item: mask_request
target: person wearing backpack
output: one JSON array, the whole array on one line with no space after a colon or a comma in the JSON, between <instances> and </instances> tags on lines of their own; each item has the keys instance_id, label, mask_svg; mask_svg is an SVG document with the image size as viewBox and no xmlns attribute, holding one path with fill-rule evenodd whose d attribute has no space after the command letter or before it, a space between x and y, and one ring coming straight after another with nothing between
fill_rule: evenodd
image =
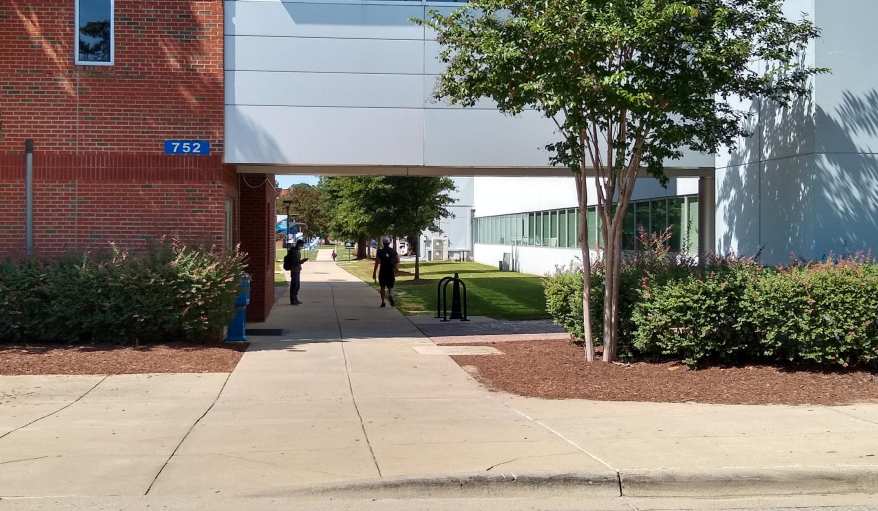
<instances>
[{"instance_id":1,"label":"person wearing backpack","mask_svg":"<svg viewBox=\"0 0 878 511\"><path fill-rule=\"evenodd\" d=\"M283 265L284 269L291 272L291 284L290 295L291 305L299 305L303 303L297 299L301 284L301 277L302 264L309 260L307 258L301 259L301 250L304 245L304 240L300 239L290 248L287 254L284 258Z\"/></svg>"}]
</instances>

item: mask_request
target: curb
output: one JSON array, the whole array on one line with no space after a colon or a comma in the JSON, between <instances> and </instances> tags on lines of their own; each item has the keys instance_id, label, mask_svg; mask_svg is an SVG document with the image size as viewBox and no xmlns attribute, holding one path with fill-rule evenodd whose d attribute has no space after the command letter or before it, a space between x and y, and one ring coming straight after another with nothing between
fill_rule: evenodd
<instances>
[{"instance_id":1,"label":"curb","mask_svg":"<svg viewBox=\"0 0 878 511\"><path fill-rule=\"evenodd\" d=\"M771 468L733 468L713 469L621 470L619 475L623 495L633 497L728 497L751 496L792 496L826 494L878 494L878 466L867 466L779 467Z\"/></svg>"},{"instance_id":2,"label":"curb","mask_svg":"<svg viewBox=\"0 0 878 511\"><path fill-rule=\"evenodd\" d=\"M531 497L535 495L558 498L571 497L620 497L619 477L615 471L606 470L589 472L496 472L463 473L454 475L410 476L363 480L298 487L284 487L246 495L266 497L292 497L383 498L488 498L527 496Z\"/></svg>"},{"instance_id":3,"label":"curb","mask_svg":"<svg viewBox=\"0 0 878 511\"><path fill-rule=\"evenodd\" d=\"M465 473L450 475L412 476L359 480L308 486L283 487L242 493L238 496L283 497L391 498L483 498L544 497L561 498L585 497L602 498L625 497L737 497L878 494L878 465L868 466L784 467L770 468L674 469L627 470L615 471L530 472Z\"/></svg>"}]
</instances>

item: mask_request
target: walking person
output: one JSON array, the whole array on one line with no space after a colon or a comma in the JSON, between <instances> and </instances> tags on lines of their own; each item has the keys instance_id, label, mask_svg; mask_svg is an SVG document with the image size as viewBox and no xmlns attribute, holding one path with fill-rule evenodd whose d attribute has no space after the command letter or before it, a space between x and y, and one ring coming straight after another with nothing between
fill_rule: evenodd
<instances>
[{"instance_id":1,"label":"walking person","mask_svg":"<svg viewBox=\"0 0 878 511\"><path fill-rule=\"evenodd\" d=\"M390 237L384 237L382 241L383 243L383 248L379 249L376 254L375 264L373 270L373 281L378 274L378 281L381 288L381 303L380 307L385 307L385 291L391 306L394 306L393 290L395 282L395 277L397 266L400 261L397 251L390 246L391 242Z\"/></svg>"},{"instance_id":2,"label":"walking person","mask_svg":"<svg viewBox=\"0 0 878 511\"><path fill-rule=\"evenodd\" d=\"M301 277L302 264L309 260L307 258L301 259L301 251L304 245L304 239L298 239L294 246L290 248L283 262L284 269L291 272L291 284L290 295L291 305L299 305L303 303L298 300L298 295L301 285Z\"/></svg>"},{"instance_id":3,"label":"walking person","mask_svg":"<svg viewBox=\"0 0 878 511\"><path fill-rule=\"evenodd\" d=\"M333 248L332 254L331 254L333 262L336 262L337 254L335 250Z\"/></svg>"}]
</instances>

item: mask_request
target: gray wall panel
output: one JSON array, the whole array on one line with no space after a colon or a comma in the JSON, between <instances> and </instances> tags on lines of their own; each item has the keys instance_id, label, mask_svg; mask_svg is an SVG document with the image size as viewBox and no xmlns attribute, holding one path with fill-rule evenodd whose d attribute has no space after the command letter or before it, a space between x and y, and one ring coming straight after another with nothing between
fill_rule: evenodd
<instances>
[{"instance_id":1,"label":"gray wall panel","mask_svg":"<svg viewBox=\"0 0 878 511\"><path fill-rule=\"evenodd\" d=\"M537 112L525 112L516 117L505 116L496 111L452 109L435 109L425 111L425 164L432 166L498 166L543 167L549 165L549 154L543 149L553 138L554 126L551 121L542 117Z\"/></svg>"},{"instance_id":2,"label":"gray wall panel","mask_svg":"<svg viewBox=\"0 0 878 511\"><path fill-rule=\"evenodd\" d=\"M228 34L266 36L390 39L411 39L420 40L424 38L425 29L409 21L410 18L424 18L425 8L419 5L384 5L328 3L283 2L273 1L245 2L225 1L225 29Z\"/></svg>"},{"instance_id":3,"label":"gray wall panel","mask_svg":"<svg viewBox=\"0 0 878 511\"><path fill-rule=\"evenodd\" d=\"M422 85L424 78L419 75L326 73L233 71L226 71L226 104L256 105L308 106L421 108L423 104Z\"/></svg>"},{"instance_id":4,"label":"gray wall panel","mask_svg":"<svg viewBox=\"0 0 878 511\"><path fill-rule=\"evenodd\" d=\"M239 36L225 36L225 70L292 71L321 72L423 74L423 41L402 40L347 39Z\"/></svg>"},{"instance_id":5,"label":"gray wall panel","mask_svg":"<svg viewBox=\"0 0 878 511\"><path fill-rule=\"evenodd\" d=\"M338 165L423 165L423 111L418 109L352 108L313 108L265 106L233 106L226 106L226 131L234 136L227 137L225 152L227 161L263 164L290 162L302 165L320 165L330 163Z\"/></svg>"}]
</instances>

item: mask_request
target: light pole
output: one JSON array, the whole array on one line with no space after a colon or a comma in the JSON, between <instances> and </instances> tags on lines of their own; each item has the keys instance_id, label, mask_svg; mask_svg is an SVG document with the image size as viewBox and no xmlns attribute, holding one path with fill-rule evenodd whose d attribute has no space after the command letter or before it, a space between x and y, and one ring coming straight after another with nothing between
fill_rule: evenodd
<instances>
[{"instance_id":1,"label":"light pole","mask_svg":"<svg viewBox=\"0 0 878 511\"><path fill-rule=\"evenodd\" d=\"M291 217L297 217L300 215L292 214L291 216L290 209L293 201L288 199L282 201L286 205L287 218L286 233L284 243L284 248L290 248L292 245L289 240L290 231Z\"/></svg>"}]
</instances>

